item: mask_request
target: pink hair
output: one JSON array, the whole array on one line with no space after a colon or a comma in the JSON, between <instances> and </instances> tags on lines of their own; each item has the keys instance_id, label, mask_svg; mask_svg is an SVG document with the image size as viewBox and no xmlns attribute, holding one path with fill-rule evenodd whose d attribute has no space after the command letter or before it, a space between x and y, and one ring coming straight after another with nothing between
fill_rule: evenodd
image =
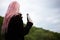
<instances>
[{"instance_id":1,"label":"pink hair","mask_svg":"<svg viewBox=\"0 0 60 40\"><path fill-rule=\"evenodd\" d=\"M20 6L18 2L14 1L11 3L10 4L8 7L8 9L4 18L2 26L2 32L5 32L7 30L8 26L8 24L10 20L13 15L17 15L19 12L19 8Z\"/></svg>"}]
</instances>

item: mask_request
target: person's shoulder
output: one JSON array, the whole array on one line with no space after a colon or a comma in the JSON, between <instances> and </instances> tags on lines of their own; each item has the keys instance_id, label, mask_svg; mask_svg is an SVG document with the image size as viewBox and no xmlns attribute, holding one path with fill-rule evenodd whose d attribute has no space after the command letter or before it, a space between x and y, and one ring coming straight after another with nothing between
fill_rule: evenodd
<instances>
[{"instance_id":1,"label":"person's shoulder","mask_svg":"<svg viewBox=\"0 0 60 40\"><path fill-rule=\"evenodd\" d=\"M22 18L22 14L17 14L19 15L14 15L10 18L13 19L19 19L20 18L21 19Z\"/></svg>"},{"instance_id":2,"label":"person's shoulder","mask_svg":"<svg viewBox=\"0 0 60 40\"><path fill-rule=\"evenodd\" d=\"M14 16L16 17L21 17L23 15L19 13L17 13L19 14Z\"/></svg>"},{"instance_id":3,"label":"person's shoulder","mask_svg":"<svg viewBox=\"0 0 60 40\"><path fill-rule=\"evenodd\" d=\"M21 19L22 18L22 14L19 13L18 15L14 15L13 19L14 18L17 19Z\"/></svg>"}]
</instances>

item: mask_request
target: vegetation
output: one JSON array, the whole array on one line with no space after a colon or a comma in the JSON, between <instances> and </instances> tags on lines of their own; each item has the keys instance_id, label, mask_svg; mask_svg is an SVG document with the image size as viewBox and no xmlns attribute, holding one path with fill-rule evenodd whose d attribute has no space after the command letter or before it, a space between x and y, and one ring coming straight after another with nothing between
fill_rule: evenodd
<instances>
[{"instance_id":1,"label":"vegetation","mask_svg":"<svg viewBox=\"0 0 60 40\"><path fill-rule=\"evenodd\" d=\"M60 40L60 34L59 33L55 33L47 30L45 30L41 28L32 27L28 35L25 36L25 40Z\"/></svg>"},{"instance_id":2,"label":"vegetation","mask_svg":"<svg viewBox=\"0 0 60 40\"><path fill-rule=\"evenodd\" d=\"M60 33L55 32L51 32L51 31L40 28L37 28L33 26L30 30L30 33L29 31L28 35L25 36L25 40L60 40ZM0 16L0 31L1 31L2 21L3 21L3 17ZM0 34L0 39L2 40L4 37L3 38ZM1 33L1 32L0 32L0 33Z\"/></svg>"}]
</instances>

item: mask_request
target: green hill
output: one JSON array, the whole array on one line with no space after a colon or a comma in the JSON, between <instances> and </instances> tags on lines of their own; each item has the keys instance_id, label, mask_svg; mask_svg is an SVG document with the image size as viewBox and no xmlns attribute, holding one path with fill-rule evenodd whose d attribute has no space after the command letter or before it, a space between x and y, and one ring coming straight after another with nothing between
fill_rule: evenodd
<instances>
[{"instance_id":1,"label":"green hill","mask_svg":"<svg viewBox=\"0 0 60 40\"><path fill-rule=\"evenodd\" d=\"M60 33L56 33L46 30L45 30L41 28L32 27L28 35L25 36L25 39L28 40L60 40Z\"/></svg>"},{"instance_id":2,"label":"green hill","mask_svg":"<svg viewBox=\"0 0 60 40\"><path fill-rule=\"evenodd\" d=\"M29 34L25 36L25 40L60 40L60 33L54 32L40 28L37 28L33 26L30 30ZM0 31L1 31L1 27L3 19L4 18L0 16ZM2 38L0 34L0 36L1 40L2 40L3 36ZM2 32L0 32L0 33L1 33Z\"/></svg>"}]
</instances>

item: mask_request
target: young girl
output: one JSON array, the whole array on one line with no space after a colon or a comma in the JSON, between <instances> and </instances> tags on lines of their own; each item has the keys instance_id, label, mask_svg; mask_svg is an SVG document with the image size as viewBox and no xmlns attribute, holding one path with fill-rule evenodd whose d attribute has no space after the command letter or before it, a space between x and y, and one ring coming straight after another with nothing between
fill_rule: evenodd
<instances>
[{"instance_id":1,"label":"young girl","mask_svg":"<svg viewBox=\"0 0 60 40\"><path fill-rule=\"evenodd\" d=\"M26 27L24 27L22 18L22 14L20 13L19 12L19 8L20 6L18 2L14 1L15 2L12 2L9 6L6 14L3 21L2 29L2 33L5 33L5 40L24 40L24 36L27 34L28 34L29 31L33 24L31 21L32 20L28 17L29 15L27 13L27 23Z\"/></svg>"}]
</instances>

